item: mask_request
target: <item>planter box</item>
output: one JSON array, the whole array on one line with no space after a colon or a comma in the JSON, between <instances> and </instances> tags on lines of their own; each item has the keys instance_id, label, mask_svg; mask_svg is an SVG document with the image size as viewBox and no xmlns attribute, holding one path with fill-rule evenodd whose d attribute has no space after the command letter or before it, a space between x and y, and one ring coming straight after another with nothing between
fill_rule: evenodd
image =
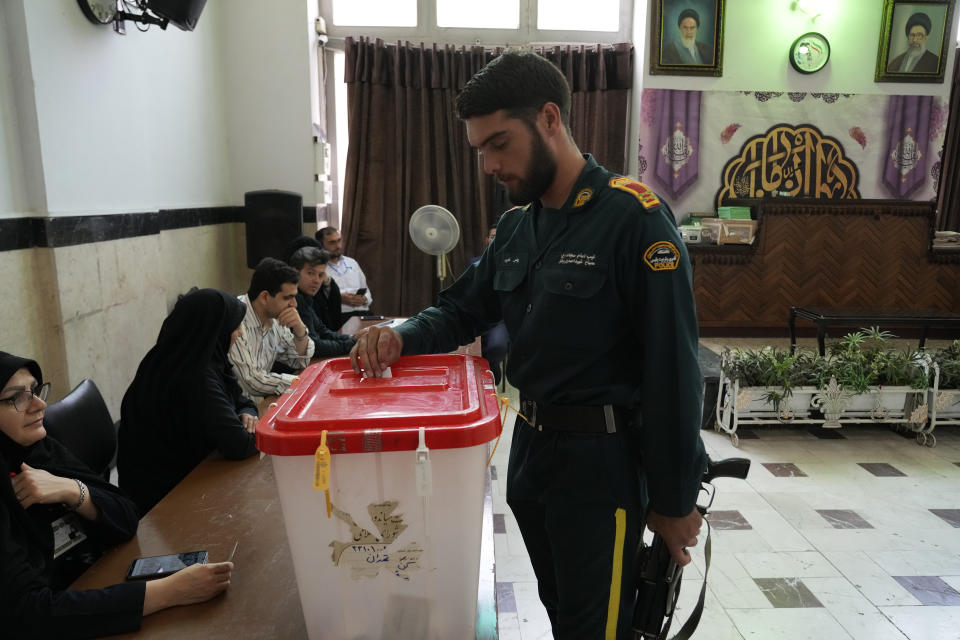
<instances>
[{"instance_id":1,"label":"planter box","mask_svg":"<svg viewBox=\"0 0 960 640\"><path fill-rule=\"evenodd\" d=\"M793 390L791 395L781 400L778 407L774 408L774 403L768 400L769 394L783 392L779 387L740 387L736 403L737 411L742 417L775 418L784 422L808 417L811 407L812 396L818 391L815 387L801 387Z\"/></svg>"},{"instance_id":2,"label":"planter box","mask_svg":"<svg viewBox=\"0 0 960 640\"><path fill-rule=\"evenodd\" d=\"M960 418L960 389L940 389L935 391L931 388L928 392L928 399L929 407L936 407L936 415L938 419Z\"/></svg>"},{"instance_id":3,"label":"planter box","mask_svg":"<svg viewBox=\"0 0 960 640\"><path fill-rule=\"evenodd\" d=\"M924 391L905 386L870 387L866 393L852 394L844 389L832 378L830 384L814 396L813 405L822 411L824 418L823 428L840 428L843 420L862 422L871 421L912 422L915 416L917 421L926 422L926 405L922 411L916 412L916 401L925 398Z\"/></svg>"},{"instance_id":4,"label":"planter box","mask_svg":"<svg viewBox=\"0 0 960 640\"><path fill-rule=\"evenodd\" d=\"M865 393L849 396L846 406L843 411L844 415L854 417L866 417L881 420L905 415L907 395L915 390L905 386L895 386L891 387L872 387Z\"/></svg>"}]
</instances>

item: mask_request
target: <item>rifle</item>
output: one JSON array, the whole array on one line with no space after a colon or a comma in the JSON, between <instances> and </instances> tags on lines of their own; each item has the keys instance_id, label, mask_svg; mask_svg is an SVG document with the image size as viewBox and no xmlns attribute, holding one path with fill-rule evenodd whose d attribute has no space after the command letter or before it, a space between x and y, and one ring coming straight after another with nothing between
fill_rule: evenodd
<instances>
[{"instance_id":1,"label":"rifle","mask_svg":"<svg viewBox=\"0 0 960 640\"><path fill-rule=\"evenodd\" d=\"M655 534L650 545L644 544L641 527L641 540L637 555L636 569L637 599L635 604L633 620L634 640L666 640L672 620L681 585L682 568L673 559L660 534ZM729 477L746 479L751 460L743 458L730 458L717 461L708 460L702 483L709 497L707 506L696 505L702 516L706 516L714 498L715 489L711 483L715 477ZM704 579L698 603L690 617L672 640L687 640L698 625L702 612L711 552L709 522L707 521L707 537L705 545L705 556Z\"/></svg>"}]
</instances>

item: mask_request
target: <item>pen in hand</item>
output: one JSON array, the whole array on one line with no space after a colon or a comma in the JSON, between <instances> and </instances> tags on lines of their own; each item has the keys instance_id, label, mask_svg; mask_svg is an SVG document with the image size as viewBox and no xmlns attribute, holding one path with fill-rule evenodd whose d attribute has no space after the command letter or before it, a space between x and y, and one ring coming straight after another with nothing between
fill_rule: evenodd
<instances>
[{"instance_id":1,"label":"pen in hand","mask_svg":"<svg viewBox=\"0 0 960 640\"><path fill-rule=\"evenodd\" d=\"M237 540L234 545L232 550L227 559L226 562L231 562L233 559L237 550L239 544L239 540Z\"/></svg>"}]
</instances>

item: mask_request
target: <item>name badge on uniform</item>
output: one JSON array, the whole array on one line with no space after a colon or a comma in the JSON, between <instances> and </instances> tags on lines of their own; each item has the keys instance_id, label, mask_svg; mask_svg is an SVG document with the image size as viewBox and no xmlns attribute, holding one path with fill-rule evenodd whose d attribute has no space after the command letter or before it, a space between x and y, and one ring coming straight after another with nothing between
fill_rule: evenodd
<instances>
[{"instance_id":1,"label":"name badge on uniform","mask_svg":"<svg viewBox=\"0 0 960 640\"><path fill-rule=\"evenodd\" d=\"M524 269L527 261L527 253L503 253L499 259L499 267L511 269Z\"/></svg>"},{"instance_id":2,"label":"name badge on uniform","mask_svg":"<svg viewBox=\"0 0 960 640\"><path fill-rule=\"evenodd\" d=\"M68 513L61 517L51 523L51 527L54 535L54 558L57 558L67 551L83 542L87 537L81 527L78 519L76 515L72 513Z\"/></svg>"}]
</instances>

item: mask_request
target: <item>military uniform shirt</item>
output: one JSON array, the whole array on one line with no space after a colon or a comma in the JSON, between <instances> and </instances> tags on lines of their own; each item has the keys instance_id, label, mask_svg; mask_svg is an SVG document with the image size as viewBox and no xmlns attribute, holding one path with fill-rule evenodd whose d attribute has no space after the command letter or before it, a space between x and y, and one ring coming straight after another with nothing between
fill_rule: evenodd
<instances>
[{"instance_id":1,"label":"military uniform shirt","mask_svg":"<svg viewBox=\"0 0 960 640\"><path fill-rule=\"evenodd\" d=\"M685 516L693 509L706 459L700 436L702 384L698 360L698 332L689 259L669 208L643 185L605 170L586 154L586 164L561 210L544 209L538 202L506 212L499 221L495 238L477 264L469 267L455 283L440 293L437 305L419 313L398 328L404 342L403 354L447 352L467 343L503 318L511 343L507 369L508 379L527 397L541 403L589 405L612 404L638 408L641 419L637 434L652 509L665 516Z\"/></svg>"}]
</instances>

